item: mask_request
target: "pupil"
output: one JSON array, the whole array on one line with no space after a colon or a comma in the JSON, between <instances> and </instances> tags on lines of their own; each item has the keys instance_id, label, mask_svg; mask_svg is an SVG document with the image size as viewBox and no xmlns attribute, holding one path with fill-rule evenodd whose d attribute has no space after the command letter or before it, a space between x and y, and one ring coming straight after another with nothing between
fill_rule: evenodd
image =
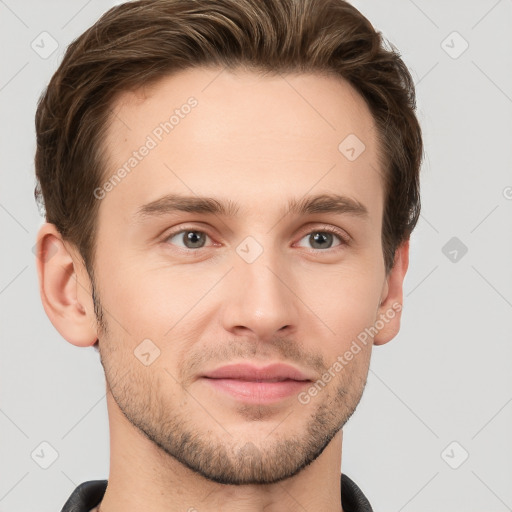
<instances>
[{"instance_id":1,"label":"pupil","mask_svg":"<svg viewBox=\"0 0 512 512\"><path fill-rule=\"evenodd\" d=\"M202 246L201 241L201 236L198 236L197 233L198 232L190 231L186 233L186 238L188 243L189 242L196 247L196 245L194 245L199 243L199 246Z\"/></svg>"},{"instance_id":2,"label":"pupil","mask_svg":"<svg viewBox=\"0 0 512 512\"><path fill-rule=\"evenodd\" d=\"M319 242L326 241L330 242L332 241L332 237L333 235L329 233L316 233L311 237L313 238L313 242L312 244L313 246ZM320 248L326 247L324 243L323 245L320 245Z\"/></svg>"},{"instance_id":3,"label":"pupil","mask_svg":"<svg viewBox=\"0 0 512 512\"><path fill-rule=\"evenodd\" d=\"M324 233L318 232L310 236L312 237L312 246L318 245L321 248L325 247L325 243L327 242L327 246L331 244L333 235L329 233ZM201 235L197 236L197 232L192 231L188 231L185 236L186 238L186 242L192 244L196 249L198 244L201 248L203 240Z\"/></svg>"}]
</instances>

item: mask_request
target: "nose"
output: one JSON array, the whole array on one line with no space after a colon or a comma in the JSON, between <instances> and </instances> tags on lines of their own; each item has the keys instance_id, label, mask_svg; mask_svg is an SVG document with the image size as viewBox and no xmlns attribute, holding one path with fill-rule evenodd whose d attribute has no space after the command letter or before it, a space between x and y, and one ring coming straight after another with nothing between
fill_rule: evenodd
<instances>
[{"instance_id":1,"label":"nose","mask_svg":"<svg viewBox=\"0 0 512 512\"><path fill-rule=\"evenodd\" d=\"M235 335L250 335L261 341L269 340L278 333L282 336L285 330L289 335L296 330L299 316L299 307L300 301L293 291L294 283L290 270L285 268L285 262L280 262L268 251L264 251L256 260L250 263L235 255L234 267L223 284L223 295L226 299L223 303L223 318L224 328L229 332Z\"/></svg>"}]
</instances>

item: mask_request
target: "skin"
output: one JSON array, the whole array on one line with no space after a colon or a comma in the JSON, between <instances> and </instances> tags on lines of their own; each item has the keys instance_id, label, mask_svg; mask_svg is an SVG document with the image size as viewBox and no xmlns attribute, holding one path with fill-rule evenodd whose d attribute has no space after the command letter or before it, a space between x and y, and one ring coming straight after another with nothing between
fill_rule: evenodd
<instances>
[{"instance_id":1,"label":"skin","mask_svg":"<svg viewBox=\"0 0 512 512\"><path fill-rule=\"evenodd\" d=\"M346 352L357 336L402 300L403 281L408 265L408 241L397 249L393 270L385 275L381 236L384 195L374 120L362 97L344 80L316 74L260 76L250 71L194 68L166 78L142 90L122 93L113 106L114 113L105 142L109 157L108 179L172 112L193 95L199 103L100 203L94 268L96 293L107 330L102 332L95 316L89 276L75 247L63 240L53 224L44 224L38 233L40 293L46 313L60 334L74 346L91 347L97 340L106 377L111 446L109 484L100 508L103 512L168 511L276 511L317 510L339 512L342 428L359 403L366 381L372 348L390 341L400 330L399 311L306 405L293 395L273 404L245 404L200 380L200 374L232 362L286 362L306 372L315 382ZM134 219L138 208L168 193L215 197L220 201L230 199L240 205L236 217L179 212ZM368 209L368 217L330 212L300 216L285 213L288 199L335 192L359 201ZM355 133L367 148L355 161L349 161L337 148L346 135ZM159 357L146 367L133 352L147 338L161 351ZM235 249L250 235L264 251L250 264ZM329 226L350 237L347 244L335 235L316 244L311 237ZM195 246L182 237L184 228L197 234Z\"/></svg>"}]
</instances>

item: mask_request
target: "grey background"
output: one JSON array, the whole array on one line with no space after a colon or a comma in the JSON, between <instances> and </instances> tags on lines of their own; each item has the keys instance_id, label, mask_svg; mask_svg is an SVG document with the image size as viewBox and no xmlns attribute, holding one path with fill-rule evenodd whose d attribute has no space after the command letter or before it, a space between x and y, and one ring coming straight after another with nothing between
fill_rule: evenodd
<instances>
[{"instance_id":1,"label":"grey background","mask_svg":"<svg viewBox=\"0 0 512 512\"><path fill-rule=\"evenodd\" d=\"M417 84L418 114L424 133L426 156L422 171L422 215L411 242L411 263L405 282L403 323L400 334L389 344L374 349L367 387L357 411L344 429L342 469L360 485L377 511L496 512L512 510L512 346L511 339L512 285L512 0L451 1L389 0L354 3L401 52ZM64 341L49 322L40 303L33 248L37 231L42 222L33 199L36 101L61 60L65 47L116 2L97 0L28 1L0 0L0 34L3 54L0 79L1 137L0 219L1 230L0 323L1 334L0 375L0 512L58 511L77 484L89 479L108 478L109 445L103 371L93 348L80 349ZM53 55L43 59L30 45L41 41L44 30L59 44ZM51 449L41 443L48 442L59 456L46 470L40 466L51 462ZM45 39L46 52L51 48L50 39ZM460 55L466 40L470 47Z\"/></svg>"}]
</instances>

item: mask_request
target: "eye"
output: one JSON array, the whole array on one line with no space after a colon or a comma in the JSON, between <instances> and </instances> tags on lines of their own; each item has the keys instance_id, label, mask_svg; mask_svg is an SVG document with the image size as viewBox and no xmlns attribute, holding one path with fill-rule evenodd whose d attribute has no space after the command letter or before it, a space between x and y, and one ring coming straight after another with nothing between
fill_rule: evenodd
<instances>
[{"instance_id":1,"label":"eye","mask_svg":"<svg viewBox=\"0 0 512 512\"><path fill-rule=\"evenodd\" d=\"M209 238L207 234L201 231L192 229L186 229L174 233L169 236L165 241L186 249L199 249L204 247L205 242L207 238ZM180 245L179 241L180 242L184 245Z\"/></svg>"},{"instance_id":2,"label":"eye","mask_svg":"<svg viewBox=\"0 0 512 512\"><path fill-rule=\"evenodd\" d=\"M307 240L307 242L311 244L314 250L324 250L333 248L332 244L334 239L338 239L340 243L333 247L343 246L349 242L346 239L337 229L328 227L324 227L324 228L311 231L304 237L300 240Z\"/></svg>"},{"instance_id":3,"label":"eye","mask_svg":"<svg viewBox=\"0 0 512 512\"><path fill-rule=\"evenodd\" d=\"M323 251L337 247L343 246L348 244L348 239L338 229L326 226L322 228L311 231L300 240L305 240L311 244L313 250ZM171 234L164 240L165 242L188 250L201 249L205 247L207 241L210 237L202 230L192 229L182 229ZM338 239L339 243L333 246L334 239ZM299 246L302 246L299 241Z\"/></svg>"}]
</instances>

